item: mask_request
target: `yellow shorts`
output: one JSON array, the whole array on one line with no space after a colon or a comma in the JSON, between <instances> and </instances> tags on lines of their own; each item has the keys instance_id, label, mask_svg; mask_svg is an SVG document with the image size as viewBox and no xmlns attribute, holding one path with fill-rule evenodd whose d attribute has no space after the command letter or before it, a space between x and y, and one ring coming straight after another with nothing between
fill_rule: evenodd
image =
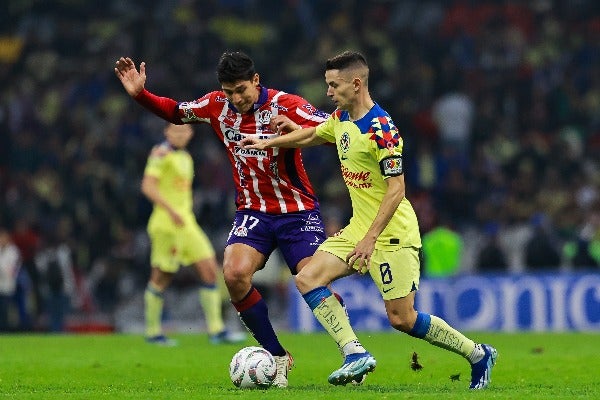
<instances>
[{"instance_id":1,"label":"yellow shorts","mask_svg":"<svg viewBox=\"0 0 600 400\"><path fill-rule=\"evenodd\" d=\"M151 242L151 265L165 272L175 273L179 270L180 266L188 266L193 264L198 261L214 257L215 252L211 242L207 236L195 221L187 221L183 227L172 230L149 229L148 232Z\"/></svg>"},{"instance_id":2,"label":"yellow shorts","mask_svg":"<svg viewBox=\"0 0 600 400\"><path fill-rule=\"evenodd\" d=\"M420 249L413 247L398 247L397 249L389 250L383 250L375 249L371 257L371 264L369 270L370 275L377 286L384 300L390 300L400 298L407 296L410 292L418 290L420 274ZM347 254L354 249L356 244L338 236L334 236L327 239L318 249L332 254L345 261Z\"/></svg>"}]
</instances>

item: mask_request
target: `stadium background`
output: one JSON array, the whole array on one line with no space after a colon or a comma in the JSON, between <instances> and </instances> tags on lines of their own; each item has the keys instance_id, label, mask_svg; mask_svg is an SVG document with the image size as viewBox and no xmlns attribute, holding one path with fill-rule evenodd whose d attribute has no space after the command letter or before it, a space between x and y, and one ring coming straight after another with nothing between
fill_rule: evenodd
<instances>
[{"instance_id":1,"label":"stadium background","mask_svg":"<svg viewBox=\"0 0 600 400\"><path fill-rule=\"evenodd\" d=\"M448 1L232 0L131 2L69 0L59 1L11 0L0 4L0 225L10 228L22 251L31 282L28 303L33 318L31 329L48 329L43 306L43 279L36 270L35 256L47 248L63 244L71 251L77 284L71 294L70 329L98 323L124 331L139 329L142 317L141 296L148 272L148 244L144 227L151 207L138 190L148 150L161 139L163 123L129 99L113 74L113 62L123 54L147 63L149 90L177 99L190 100L218 87L213 67L224 49L245 49L254 59L264 85L298 93L326 111L332 111L323 80L324 59L347 48L363 51L371 66L370 86L374 98L391 113L405 140L408 195L419 216L423 235L449 246L443 260L458 259L447 266L448 282L493 272L505 278L552 273L569 287L579 271L596 280L600 258L600 4L594 0L552 1ZM221 251L233 215L233 190L227 159L208 127L197 127L191 150L197 166L196 211L200 223ZM344 223L351 211L332 148L306 149L304 158L330 230ZM196 281L182 272L172 293L169 320L199 322L194 298L187 296ZM288 292L288 277L275 258L263 283L275 298ZM491 243L505 255L506 263L481 262L480 252ZM594 307L600 285L594 284L581 296ZM286 315L287 303L272 302L275 316ZM599 329L596 313L588 327ZM290 325L282 316L279 324ZM438 250L428 254L433 261Z\"/></svg>"}]
</instances>

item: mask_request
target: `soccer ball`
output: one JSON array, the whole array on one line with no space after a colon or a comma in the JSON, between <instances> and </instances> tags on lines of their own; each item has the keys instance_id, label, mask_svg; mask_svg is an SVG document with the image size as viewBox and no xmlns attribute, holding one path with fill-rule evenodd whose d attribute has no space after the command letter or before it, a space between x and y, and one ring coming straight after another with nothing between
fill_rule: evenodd
<instances>
[{"instance_id":1,"label":"soccer ball","mask_svg":"<svg viewBox=\"0 0 600 400\"><path fill-rule=\"evenodd\" d=\"M271 353L263 348L254 346L250 346L242 349L235 354L232 359L229 368L230 377L234 385L239 388L267 388L271 385L275 378L277 373L275 360Z\"/></svg>"}]
</instances>

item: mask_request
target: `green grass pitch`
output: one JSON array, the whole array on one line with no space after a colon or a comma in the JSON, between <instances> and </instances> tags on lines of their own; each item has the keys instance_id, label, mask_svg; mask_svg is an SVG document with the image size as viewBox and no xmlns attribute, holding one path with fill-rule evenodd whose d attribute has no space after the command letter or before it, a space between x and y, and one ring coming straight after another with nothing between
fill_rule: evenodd
<instances>
[{"instance_id":1,"label":"green grass pitch","mask_svg":"<svg viewBox=\"0 0 600 400\"><path fill-rule=\"evenodd\" d=\"M0 335L0 398L17 399L273 399L281 400L331 399L437 399L600 399L600 333L524 333L506 334L482 332L469 334L475 339L493 344L499 351L498 363L493 372L493 382L487 390L475 392L467 390L470 372L467 362L461 357L400 333L375 333L359 332L359 338L378 360L378 366L362 386L335 387L327 383L327 375L340 365L341 358L332 340L325 333L311 334L282 333L281 341L294 355L296 365L289 375L290 386L286 389L242 390L235 388L229 380L228 367L232 355L241 347L256 344L251 338L240 345L209 345L206 335L197 334L177 335L179 346L171 348L158 347L148 344L138 335ZM417 372L410 368L412 353L416 353L423 368Z\"/></svg>"}]
</instances>

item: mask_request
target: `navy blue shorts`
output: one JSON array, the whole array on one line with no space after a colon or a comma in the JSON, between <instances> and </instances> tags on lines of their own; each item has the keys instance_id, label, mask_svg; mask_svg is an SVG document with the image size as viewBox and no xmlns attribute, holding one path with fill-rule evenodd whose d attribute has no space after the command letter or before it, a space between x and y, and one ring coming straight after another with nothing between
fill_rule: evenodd
<instances>
[{"instance_id":1,"label":"navy blue shorts","mask_svg":"<svg viewBox=\"0 0 600 400\"><path fill-rule=\"evenodd\" d=\"M243 243L252 247L268 258L272 251L278 247L293 276L297 273L296 266L302 259L312 256L318 247L326 239L324 225L319 212L315 210L273 215L249 210L237 210L235 216L232 229L229 234L226 244Z\"/></svg>"}]
</instances>

